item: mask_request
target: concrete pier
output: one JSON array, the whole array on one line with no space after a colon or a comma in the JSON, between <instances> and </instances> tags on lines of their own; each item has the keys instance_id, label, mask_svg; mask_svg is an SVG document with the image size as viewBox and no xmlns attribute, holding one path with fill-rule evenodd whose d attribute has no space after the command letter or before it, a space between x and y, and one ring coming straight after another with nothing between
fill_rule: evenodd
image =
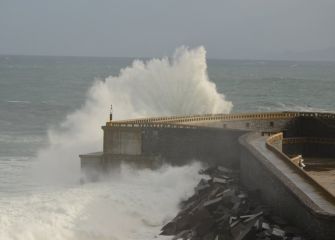
<instances>
[{"instance_id":1,"label":"concrete pier","mask_svg":"<svg viewBox=\"0 0 335 240\"><path fill-rule=\"evenodd\" d=\"M92 168L98 171L106 171L124 161L145 166L157 166L165 162L175 165L182 165L195 160L202 161L209 165L222 165L241 170L240 180L247 189L257 189L261 191L262 199L274 209L281 216L289 220L293 224L307 230L310 235L317 239L335 239L335 205L334 186L335 178L334 174L335 156L335 113L285 112L270 112L267 113L209 114L204 115L161 117L116 121L109 121L102 128L104 132L103 153L85 154L80 156L83 170ZM315 168L316 164L319 168L326 165L322 173ZM317 165L315 159L319 160Z\"/></svg>"}]
</instances>

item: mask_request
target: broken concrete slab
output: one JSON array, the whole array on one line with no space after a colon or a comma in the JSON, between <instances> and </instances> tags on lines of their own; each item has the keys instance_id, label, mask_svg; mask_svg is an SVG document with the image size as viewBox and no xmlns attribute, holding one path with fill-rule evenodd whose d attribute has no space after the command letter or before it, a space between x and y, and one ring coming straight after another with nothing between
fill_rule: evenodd
<instances>
[{"instance_id":1,"label":"broken concrete slab","mask_svg":"<svg viewBox=\"0 0 335 240\"><path fill-rule=\"evenodd\" d=\"M204 207L213 206L211 205L216 205L221 202L223 198L222 197L218 197L218 198L213 199L205 202L203 205Z\"/></svg>"},{"instance_id":2,"label":"broken concrete slab","mask_svg":"<svg viewBox=\"0 0 335 240\"><path fill-rule=\"evenodd\" d=\"M177 216L162 228L162 235L174 235L176 239L200 240L229 239L235 240L260 239L283 239L283 235L288 240L294 237L302 237L296 231L286 232L287 223L271 215L271 209L261 204L259 195L257 195L258 191L247 192L242 190L238 183L238 176L233 174L226 169L219 169L214 167L209 170L202 171L209 175L209 179L202 179L195 188L196 193L188 199L184 201L180 204L181 210ZM227 180L232 181L227 184ZM304 238L298 239L295 240L301 240Z\"/></svg>"}]
</instances>

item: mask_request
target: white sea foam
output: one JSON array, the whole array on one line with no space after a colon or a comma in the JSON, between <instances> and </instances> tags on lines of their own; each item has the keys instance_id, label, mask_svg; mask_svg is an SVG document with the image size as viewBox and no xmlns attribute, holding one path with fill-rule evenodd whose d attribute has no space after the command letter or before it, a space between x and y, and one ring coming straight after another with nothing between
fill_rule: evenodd
<instances>
[{"instance_id":1,"label":"white sea foam","mask_svg":"<svg viewBox=\"0 0 335 240\"><path fill-rule=\"evenodd\" d=\"M31 102L30 101L20 100L8 100L7 103L17 103L30 104Z\"/></svg>"},{"instance_id":2,"label":"white sea foam","mask_svg":"<svg viewBox=\"0 0 335 240\"><path fill-rule=\"evenodd\" d=\"M41 136L37 136L21 135L15 136L7 134L1 134L0 137L0 142L7 143L41 143L43 139L43 137Z\"/></svg>"},{"instance_id":3,"label":"white sea foam","mask_svg":"<svg viewBox=\"0 0 335 240\"><path fill-rule=\"evenodd\" d=\"M46 180L63 181L77 181L80 173L78 154L99 151L102 147L102 132L101 127L107 120L110 103L114 108L114 118L119 119L154 116L211 113L228 113L232 107L232 103L225 100L224 95L217 92L215 84L209 81L207 72L206 55L205 49L201 47L190 50L184 47L177 49L172 58L153 59L146 62L137 60L129 67L122 69L119 75L109 77L103 81L97 81L89 91L85 105L77 111L69 115L60 128L49 131L50 147L41 151L39 155L40 163L36 172L46 174Z\"/></svg>"},{"instance_id":4,"label":"white sea foam","mask_svg":"<svg viewBox=\"0 0 335 240\"><path fill-rule=\"evenodd\" d=\"M231 102L226 101L223 95L217 92L215 84L208 80L205 49L201 47L192 50L182 47L176 51L172 58L153 59L146 62L135 60L131 66L121 70L119 76L112 76L102 81L97 81L88 92L87 100L81 109L69 115L60 127L52 129L48 133L49 147L40 151L30 177L35 177L39 184L49 184L47 190L34 192L27 196L0 199L0 239L22 239L26 240L53 239L118 239L122 240L135 239L152 239L158 232L163 223L177 212L177 203L192 192L192 188L199 179L197 172L200 168L199 164L173 168L166 166L157 171L145 170L135 170L124 167L121 175L112 176L112 180L82 185L76 185L80 177L79 154L102 149L102 134L101 127L107 119L109 107L113 104L115 118L119 119L151 116L229 112L232 107Z\"/></svg>"},{"instance_id":5,"label":"white sea foam","mask_svg":"<svg viewBox=\"0 0 335 240\"><path fill-rule=\"evenodd\" d=\"M53 190L52 189L29 196L13 197L9 199L0 199L0 239L33 240L43 240L47 239L60 240L68 239L73 240L103 240L107 239L136 240L164 239L161 237L155 238L163 224L173 217L177 210L177 206L180 201L190 196L193 192L193 186L198 182L200 177L197 173L200 168L199 163L194 163L188 166L178 167L165 166L155 171L133 169L123 164L120 173L103 182L87 184L71 188Z\"/></svg>"}]
</instances>

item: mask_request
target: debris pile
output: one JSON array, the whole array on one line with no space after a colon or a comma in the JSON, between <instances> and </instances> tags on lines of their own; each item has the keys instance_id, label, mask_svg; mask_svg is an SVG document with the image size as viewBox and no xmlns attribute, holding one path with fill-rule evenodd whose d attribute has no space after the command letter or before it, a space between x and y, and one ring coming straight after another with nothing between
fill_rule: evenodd
<instances>
[{"instance_id":1,"label":"debris pile","mask_svg":"<svg viewBox=\"0 0 335 240\"><path fill-rule=\"evenodd\" d=\"M260 204L258 191L248 192L242 191L239 186L239 172L219 166L200 171L205 176L195 188L195 194L187 200L181 203L181 210L177 216L163 227L160 235L169 235L174 236L173 240L181 239L186 240L225 240L230 239L235 240L260 239L264 239L268 240L273 239L303 240L301 233L298 229L288 225L283 219L275 216L271 216L269 208Z\"/></svg>"}]
</instances>

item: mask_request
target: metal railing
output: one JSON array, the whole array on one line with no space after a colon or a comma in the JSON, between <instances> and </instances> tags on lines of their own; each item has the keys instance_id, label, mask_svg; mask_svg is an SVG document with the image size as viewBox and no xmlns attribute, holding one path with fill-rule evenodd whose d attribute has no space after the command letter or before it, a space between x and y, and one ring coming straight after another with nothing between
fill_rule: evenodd
<instances>
[{"instance_id":1,"label":"metal railing","mask_svg":"<svg viewBox=\"0 0 335 240\"><path fill-rule=\"evenodd\" d=\"M195 129L200 128L200 127L192 125L185 125L169 123L150 123L152 122L144 123L125 122L113 122L109 124L106 126L121 127L135 128L133 127L141 128L180 128Z\"/></svg>"},{"instance_id":2,"label":"metal railing","mask_svg":"<svg viewBox=\"0 0 335 240\"><path fill-rule=\"evenodd\" d=\"M111 126L115 124L126 123L142 124L143 123L175 123L183 124L189 122L219 121L233 121L256 120L271 120L286 119L290 119L298 117L316 117L324 119L335 119L335 113L329 113L307 112L255 112L253 113L244 113L222 114L205 114L201 115L181 116L157 117L145 118L125 120L117 121L107 122L106 126Z\"/></svg>"}]
</instances>

